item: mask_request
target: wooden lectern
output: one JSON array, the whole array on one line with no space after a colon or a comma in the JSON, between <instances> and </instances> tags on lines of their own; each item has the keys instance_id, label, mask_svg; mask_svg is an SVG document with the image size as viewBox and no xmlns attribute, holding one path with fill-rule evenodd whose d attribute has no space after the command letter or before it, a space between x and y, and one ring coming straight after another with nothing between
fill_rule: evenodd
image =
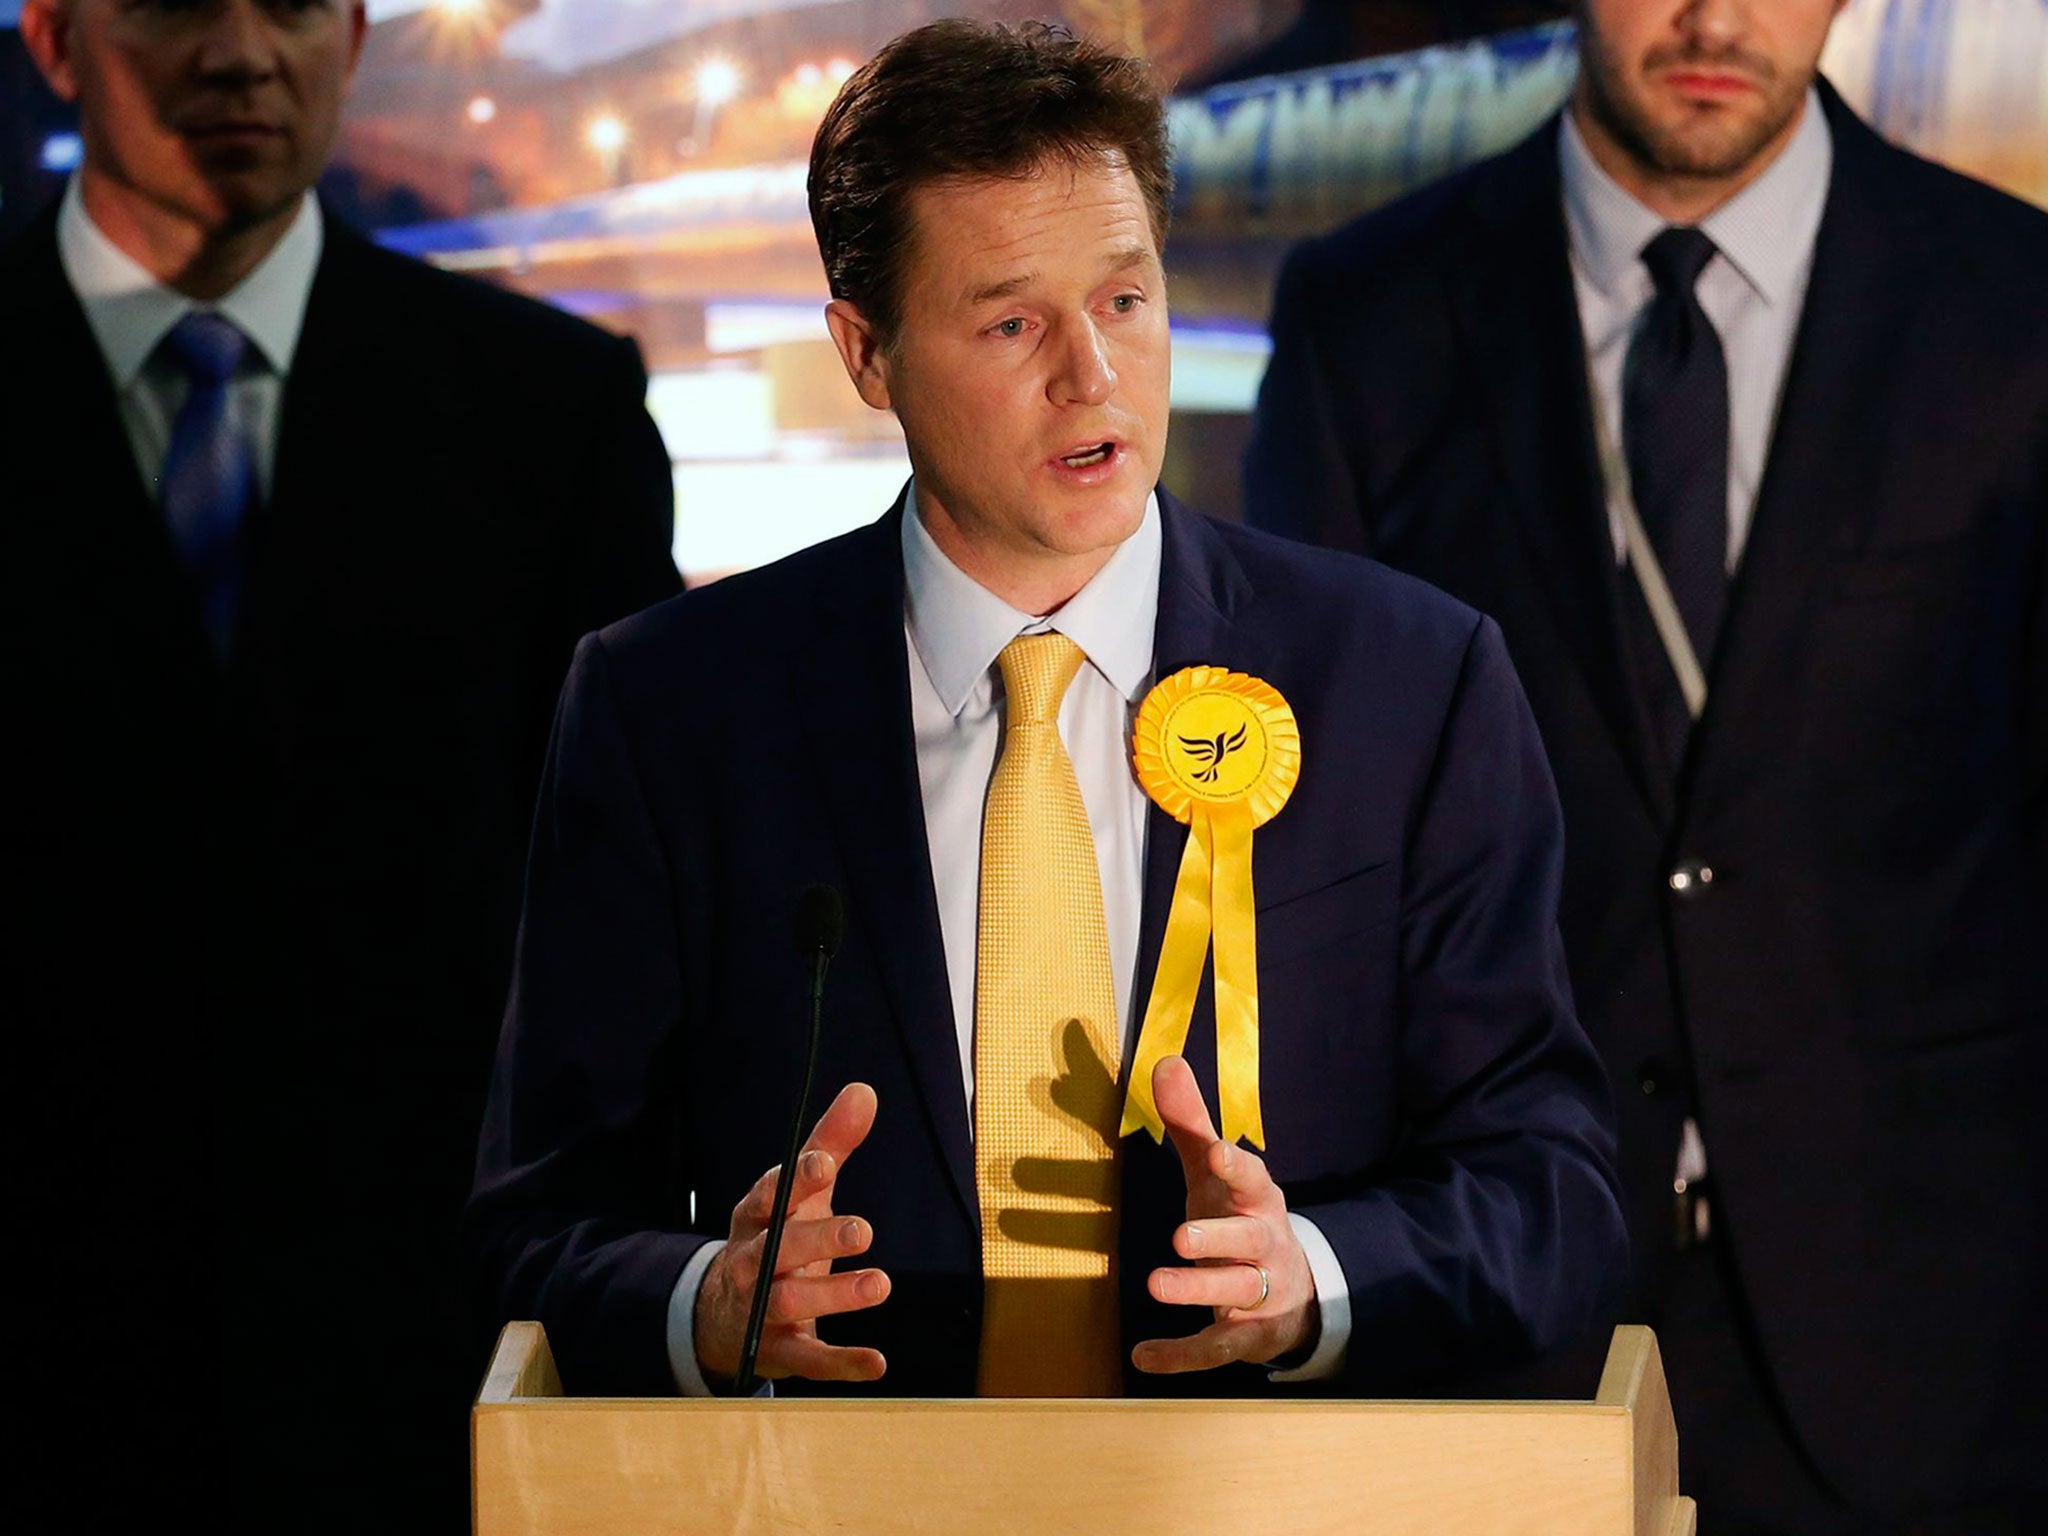
<instances>
[{"instance_id":1,"label":"wooden lectern","mask_svg":"<svg viewBox=\"0 0 2048 1536\"><path fill-rule=\"evenodd\" d=\"M1677 1441L1656 1342L1647 1327L1618 1327L1595 1400L1584 1402L1233 1401L1229 1400L599 1399L565 1397L541 1325L517 1321L505 1329L472 1417L476 1536L694 1536L694 1532L755 1536L908 1536L1047 1536L1051 1533L1157 1536L1693 1536L1693 1501L1677 1496Z\"/></svg>"}]
</instances>

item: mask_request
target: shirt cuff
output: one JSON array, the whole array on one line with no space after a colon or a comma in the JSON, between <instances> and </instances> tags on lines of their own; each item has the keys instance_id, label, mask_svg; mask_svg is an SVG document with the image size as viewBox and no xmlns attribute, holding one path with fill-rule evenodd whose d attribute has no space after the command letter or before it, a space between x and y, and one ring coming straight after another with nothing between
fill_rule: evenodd
<instances>
[{"instance_id":1,"label":"shirt cuff","mask_svg":"<svg viewBox=\"0 0 2048 1536\"><path fill-rule=\"evenodd\" d=\"M712 1261L726 1245L723 1240L711 1240L700 1246L687 1262L671 1294L667 1313L666 1342L672 1374L681 1394L688 1397L706 1397L716 1395L706 1380L696 1357L694 1339L694 1313L699 1290Z\"/></svg>"},{"instance_id":2,"label":"shirt cuff","mask_svg":"<svg viewBox=\"0 0 2048 1536\"><path fill-rule=\"evenodd\" d=\"M1340 1374L1344 1368L1351 1328L1351 1298L1341 1264L1329 1240L1309 1217L1290 1211L1289 1218L1294 1234L1304 1251L1315 1283L1320 1319L1319 1340L1307 1360L1294 1368L1269 1371L1269 1380L1278 1383L1301 1383L1331 1380Z\"/></svg>"},{"instance_id":3,"label":"shirt cuff","mask_svg":"<svg viewBox=\"0 0 2048 1536\"><path fill-rule=\"evenodd\" d=\"M671 1371L680 1393L687 1397L705 1397L727 1395L714 1389L705 1378L695 1354L694 1335L694 1312L701 1285L712 1261L726 1245L725 1240L711 1240L703 1244L687 1262L671 1294L667 1315L666 1340ZM773 1396L772 1383L761 1381L754 1396Z\"/></svg>"}]
</instances>

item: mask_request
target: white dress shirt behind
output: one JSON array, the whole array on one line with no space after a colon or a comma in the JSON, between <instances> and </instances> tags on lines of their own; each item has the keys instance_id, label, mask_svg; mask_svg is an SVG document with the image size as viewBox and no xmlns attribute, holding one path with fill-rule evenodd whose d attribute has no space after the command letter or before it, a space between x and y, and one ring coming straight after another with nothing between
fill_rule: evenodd
<instances>
[{"instance_id":1,"label":"white dress shirt behind","mask_svg":"<svg viewBox=\"0 0 2048 1536\"><path fill-rule=\"evenodd\" d=\"M922 523L914 483L906 493L902 532L912 727L962 1074L972 1124L975 998L982 818L1001 743L1004 703L996 660L1004 647L1020 634L1057 631L1075 642L1087 656L1062 702L1058 727L1074 766L1097 850L1114 987L1128 1063L1143 1008L1136 967L1144 881L1147 799L1130 766L1127 744L1137 710L1151 686L1162 552L1161 514L1153 497L1137 530L1080 592L1051 616L1020 613L967 575L944 554ZM1350 1334L1349 1294L1341 1266L1327 1238L1306 1217L1290 1215L1314 1276L1321 1322L1317 1346L1298 1368L1272 1373L1278 1381L1324 1380L1342 1369ZM672 1293L667 1332L673 1375L686 1395L709 1392L695 1358L694 1315L697 1290L721 1242L695 1252Z\"/></svg>"},{"instance_id":2,"label":"white dress shirt behind","mask_svg":"<svg viewBox=\"0 0 2048 1536\"><path fill-rule=\"evenodd\" d=\"M267 502L273 485L283 390L292 365L325 238L318 199L305 193L299 212L278 244L238 285L212 304L203 304L163 284L100 231L85 208L78 177L71 178L58 215L57 240L61 267L84 311L113 381L122 422L144 484L155 500L173 426L188 389L187 378L174 362L157 354L165 335L192 310L209 309L230 319L253 343L229 391L229 411L255 447L260 492Z\"/></svg>"},{"instance_id":3,"label":"white dress shirt behind","mask_svg":"<svg viewBox=\"0 0 2048 1536\"><path fill-rule=\"evenodd\" d=\"M1720 340L1727 368L1730 404L1729 529L1727 568L1733 573L1745 546L1807 286L1832 168L1832 140L1818 95L1809 90L1798 129L1780 154L1753 182L1699 223L1719 252L1702 271L1695 291ZM1576 295L1601 423L1614 435L1624 432L1622 388L1625 357L1655 290L1641 251L1668 223L1629 194L1598 165L1568 110L1559 139L1564 203ZM1627 557L1621 515L1610 495L1610 523L1619 562Z\"/></svg>"}]
</instances>

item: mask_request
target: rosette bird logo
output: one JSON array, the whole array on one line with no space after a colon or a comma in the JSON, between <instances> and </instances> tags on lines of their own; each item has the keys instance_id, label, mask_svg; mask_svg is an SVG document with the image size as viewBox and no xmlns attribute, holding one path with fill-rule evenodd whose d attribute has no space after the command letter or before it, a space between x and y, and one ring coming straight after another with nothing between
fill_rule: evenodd
<instances>
[{"instance_id":1,"label":"rosette bird logo","mask_svg":"<svg viewBox=\"0 0 2048 1536\"><path fill-rule=\"evenodd\" d=\"M1225 759L1243 747L1247 738L1248 725L1240 725L1234 732L1218 734L1212 738L1178 737L1183 753L1200 765L1191 776L1198 782L1211 785L1219 779Z\"/></svg>"}]
</instances>

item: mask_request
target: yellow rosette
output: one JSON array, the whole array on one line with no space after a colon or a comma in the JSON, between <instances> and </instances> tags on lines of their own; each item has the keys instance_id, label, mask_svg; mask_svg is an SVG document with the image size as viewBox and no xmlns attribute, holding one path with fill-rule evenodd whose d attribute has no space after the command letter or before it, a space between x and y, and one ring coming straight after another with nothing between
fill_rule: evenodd
<instances>
[{"instance_id":1,"label":"yellow rosette","mask_svg":"<svg viewBox=\"0 0 2048 1536\"><path fill-rule=\"evenodd\" d=\"M1282 695L1260 679L1216 667L1196 665L1159 682L1141 705L1133 736L1134 768L1143 788L1157 806L1190 828L1129 1081L1122 1134L1142 1128L1161 1141L1165 1128L1152 1094L1152 1073L1159 1060L1182 1052L1213 935L1221 1134L1228 1143L1246 1139L1263 1151L1265 1138L1259 1098L1258 1001L1252 855L1253 830L1280 812L1298 779L1301 755L1298 723Z\"/></svg>"}]
</instances>

